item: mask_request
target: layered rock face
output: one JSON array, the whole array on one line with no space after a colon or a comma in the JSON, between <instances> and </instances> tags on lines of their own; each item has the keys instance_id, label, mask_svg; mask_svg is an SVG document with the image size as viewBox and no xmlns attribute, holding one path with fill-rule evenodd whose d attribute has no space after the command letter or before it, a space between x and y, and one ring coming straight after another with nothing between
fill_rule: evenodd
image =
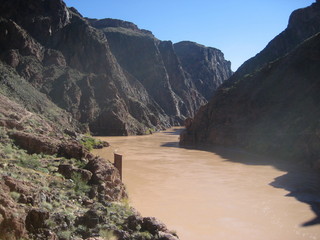
<instances>
[{"instance_id":1,"label":"layered rock face","mask_svg":"<svg viewBox=\"0 0 320 240\"><path fill-rule=\"evenodd\" d=\"M214 48L206 47L202 45L192 42L185 41L174 44L174 48L176 53L180 60L183 67L190 76L198 91L209 101L218 87L227 79L232 75L231 66L231 62L224 60L224 54L219 50Z\"/></svg>"},{"instance_id":2,"label":"layered rock face","mask_svg":"<svg viewBox=\"0 0 320 240\"><path fill-rule=\"evenodd\" d=\"M46 95L53 102L70 113L74 119L89 127L90 131L99 135L122 135L143 134L150 129L163 129L182 122L186 117L193 116L195 111L207 102L182 68L174 50L171 42L162 42L156 39L150 31L140 29L132 23L111 19L95 20L85 19L73 8L68 9L61 0L30 0L26 1L18 0L11 1L5 0L0 7L1 25L0 35L1 51L0 58L4 67L18 76L28 81L34 87Z\"/></svg>"},{"instance_id":3,"label":"layered rock face","mask_svg":"<svg viewBox=\"0 0 320 240\"><path fill-rule=\"evenodd\" d=\"M287 29L277 37L259 54L245 63L230 79L221 86L209 104L201 108L194 119L188 121L187 130L181 135L181 144L208 144L239 147L262 153L284 157L291 159L306 159L314 164L318 161L320 153L320 128L319 121L320 113L318 104L320 100L317 90L320 86L319 76L320 52L320 36L317 32L320 26L320 5L318 2L307 8L295 11L292 15ZM244 75L250 68L255 70ZM290 31L291 37L287 37ZM268 63L270 59L274 61Z\"/></svg>"}]
</instances>

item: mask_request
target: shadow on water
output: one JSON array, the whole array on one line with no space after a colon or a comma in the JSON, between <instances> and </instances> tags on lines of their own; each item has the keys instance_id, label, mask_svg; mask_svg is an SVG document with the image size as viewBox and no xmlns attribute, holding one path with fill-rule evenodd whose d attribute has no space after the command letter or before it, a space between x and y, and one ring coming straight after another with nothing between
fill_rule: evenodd
<instances>
[{"instance_id":1,"label":"shadow on water","mask_svg":"<svg viewBox=\"0 0 320 240\"><path fill-rule=\"evenodd\" d=\"M181 133L184 129L182 127L179 127L175 128L169 130L171 131L166 131L165 134L170 135L180 135Z\"/></svg>"},{"instance_id":2,"label":"shadow on water","mask_svg":"<svg viewBox=\"0 0 320 240\"><path fill-rule=\"evenodd\" d=\"M292 163L292 162L250 153L244 151L239 149L234 149L219 147L181 147L178 142L168 142L162 145L162 147L182 148L186 149L203 151L212 152L228 161L240 163L248 165L270 165L287 173L274 179L270 184L272 187L284 189L289 192L285 197L292 197L301 202L308 204L316 216L316 217L301 224L302 227L306 227L320 224L320 174L305 164L299 163ZM184 130L180 128L170 132L166 132L166 134L178 135Z\"/></svg>"}]
</instances>

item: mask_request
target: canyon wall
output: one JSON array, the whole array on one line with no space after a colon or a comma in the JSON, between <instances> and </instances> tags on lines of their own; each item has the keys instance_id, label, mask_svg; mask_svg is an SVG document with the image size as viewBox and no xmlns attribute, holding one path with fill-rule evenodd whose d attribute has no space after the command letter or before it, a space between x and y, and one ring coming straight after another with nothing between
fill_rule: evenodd
<instances>
[{"instance_id":1,"label":"canyon wall","mask_svg":"<svg viewBox=\"0 0 320 240\"><path fill-rule=\"evenodd\" d=\"M265 49L242 65L239 69L229 80L222 84L208 104L201 108L194 118L187 121L187 128L181 137L181 144L185 145L194 144L201 145L205 144L244 148L251 151L292 159L306 160L314 165L318 165L320 144L319 105L320 98L318 92L320 85L319 77L320 51L320 37L319 33L320 27L320 3L317 2L306 8L298 10L292 13L287 29L270 42Z\"/></svg>"},{"instance_id":2,"label":"canyon wall","mask_svg":"<svg viewBox=\"0 0 320 240\"><path fill-rule=\"evenodd\" d=\"M81 123L82 127L97 135L125 135L144 134L151 131L159 130L182 123L185 118L193 116L197 109L207 102L202 92L198 89L185 68L183 68L171 42L157 40L150 31L139 29L135 24L119 20L109 19L98 20L84 18L75 8L69 8L60 0L48 1L40 0L14 1L4 1L0 8L1 21L0 38L1 47L0 58L3 66L39 91L60 108L70 113L75 122ZM230 75L226 75L220 78L219 83L227 79ZM211 71L219 71L219 65L217 69Z\"/></svg>"}]
</instances>

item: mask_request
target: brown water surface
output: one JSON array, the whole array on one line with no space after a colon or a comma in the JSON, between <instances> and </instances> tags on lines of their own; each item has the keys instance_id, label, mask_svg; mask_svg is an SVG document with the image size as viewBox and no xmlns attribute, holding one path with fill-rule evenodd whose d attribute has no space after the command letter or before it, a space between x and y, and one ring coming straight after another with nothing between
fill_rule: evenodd
<instances>
[{"instance_id":1,"label":"brown water surface","mask_svg":"<svg viewBox=\"0 0 320 240\"><path fill-rule=\"evenodd\" d=\"M165 222L169 229L176 230L181 240L289 240L320 239L320 224L319 217L320 199L316 192L316 184L320 183L318 176L308 170L300 167L293 167L289 164L274 162L259 156L247 154L239 151L220 149L209 151L196 150L180 148L178 144L179 129L173 129L148 136L108 137L99 138L108 141L112 147L94 152L111 160L113 150L123 155L123 180L127 187L131 204L145 216L154 216Z\"/></svg>"}]
</instances>

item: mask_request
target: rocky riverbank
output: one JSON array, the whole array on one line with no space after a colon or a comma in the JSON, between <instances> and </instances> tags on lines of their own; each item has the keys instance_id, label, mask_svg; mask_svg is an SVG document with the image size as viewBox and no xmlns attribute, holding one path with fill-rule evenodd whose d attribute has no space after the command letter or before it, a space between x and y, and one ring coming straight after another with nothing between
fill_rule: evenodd
<instances>
[{"instance_id":1,"label":"rocky riverbank","mask_svg":"<svg viewBox=\"0 0 320 240\"><path fill-rule=\"evenodd\" d=\"M128 205L126 191L118 172L109 161L91 154L88 149L96 145L106 145L88 136L79 134L73 130L62 130L59 126L44 117L28 111L19 105L4 97L0 96L1 107L0 113L0 240L34 239L38 240L103 239L179 239L170 233L163 223L152 217L143 217L134 209Z\"/></svg>"}]
</instances>

